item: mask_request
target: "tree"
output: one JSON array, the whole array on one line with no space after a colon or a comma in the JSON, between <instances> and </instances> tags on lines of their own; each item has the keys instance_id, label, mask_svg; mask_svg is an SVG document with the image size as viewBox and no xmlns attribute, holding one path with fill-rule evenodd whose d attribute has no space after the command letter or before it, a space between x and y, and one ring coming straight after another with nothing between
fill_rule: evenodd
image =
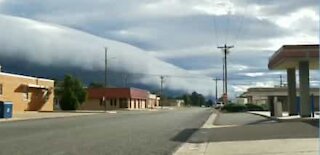
<instances>
[{"instance_id":1,"label":"tree","mask_svg":"<svg viewBox=\"0 0 320 155\"><path fill-rule=\"evenodd\" d=\"M190 94L191 105L196 106L206 105L205 104L205 97L203 95L196 92L192 92L191 96Z\"/></svg>"},{"instance_id":2,"label":"tree","mask_svg":"<svg viewBox=\"0 0 320 155\"><path fill-rule=\"evenodd\" d=\"M199 106L204 105L206 104L206 100L204 96L203 95L196 92L192 92L191 94L185 94L180 97L177 98L182 99L183 99L185 104L185 105L194 106Z\"/></svg>"},{"instance_id":3,"label":"tree","mask_svg":"<svg viewBox=\"0 0 320 155\"><path fill-rule=\"evenodd\" d=\"M191 103L194 107L195 106L199 106L198 93L196 92L192 92L191 97L190 95Z\"/></svg>"},{"instance_id":4,"label":"tree","mask_svg":"<svg viewBox=\"0 0 320 155\"><path fill-rule=\"evenodd\" d=\"M86 97L86 92L84 88L83 89L83 85L80 80L77 79L70 75L66 75L64 78L64 80L61 84L60 93L59 91L61 97L60 106L62 110L75 110L85 101Z\"/></svg>"},{"instance_id":5,"label":"tree","mask_svg":"<svg viewBox=\"0 0 320 155\"><path fill-rule=\"evenodd\" d=\"M185 105L191 106L189 105L191 105L191 101L190 96L189 94L184 94L182 97L182 98L184 101Z\"/></svg>"},{"instance_id":6,"label":"tree","mask_svg":"<svg viewBox=\"0 0 320 155\"><path fill-rule=\"evenodd\" d=\"M90 83L88 87L91 88L103 88L104 86L104 84L96 82L91 82L93 83Z\"/></svg>"},{"instance_id":7,"label":"tree","mask_svg":"<svg viewBox=\"0 0 320 155\"><path fill-rule=\"evenodd\" d=\"M198 106L206 105L205 104L205 98L202 94L198 94L198 103L199 101Z\"/></svg>"},{"instance_id":8,"label":"tree","mask_svg":"<svg viewBox=\"0 0 320 155\"><path fill-rule=\"evenodd\" d=\"M206 106L209 107L213 106L213 102L210 98L208 101L207 99Z\"/></svg>"}]
</instances>

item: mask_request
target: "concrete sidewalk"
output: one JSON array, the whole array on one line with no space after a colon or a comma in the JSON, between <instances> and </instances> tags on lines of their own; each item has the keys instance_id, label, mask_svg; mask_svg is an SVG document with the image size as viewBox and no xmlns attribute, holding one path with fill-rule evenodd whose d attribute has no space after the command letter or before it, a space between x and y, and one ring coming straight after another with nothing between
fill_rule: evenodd
<instances>
[{"instance_id":1,"label":"concrete sidewalk","mask_svg":"<svg viewBox=\"0 0 320 155\"><path fill-rule=\"evenodd\" d=\"M319 150L318 145L318 127L306 123L298 122L280 122L270 121L266 116L260 125L257 120L256 124L250 122L246 124L241 122L237 124L231 125L227 122L224 124L218 125L214 125L212 120L219 119L222 117L229 117L232 113L223 116L213 113L205 124L186 141L174 154L177 155L210 155L214 154L223 155L268 155L272 154L279 155L313 155L318 154ZM238 114L234 113L234 117L239 118ZM223 118L223 120L231 120L231 118ZM245 115L249 115L249 113L245 113Z\"/></svg>"},{"instance_id":2,"label":"concrete sidewalk","mask_svg":"<svg viewBox=\"0 0 320 155\"><path fill-rule=\"evenodd\" d=\"M66 117L83 116L90 115L106 113L103 111L69 111L71 112L65 111L56 111L54 112L29 112L17 113L13 114L13 118L5 119L0 119L0 122L5 122L18 121L27 120L42 119L57 118ZM113 113L113 111L109 111L108 113Z\"/></svg>"},{"instance_id":3,"label":"concrete sidewalk","mask_svg":"<svg viewBox=\"0 0 320 155\"><path fill-rule=\"evenodd\" d=\"M207 155L217 154L222 155L315 155L319 153L318 144L318 140L315 138L311 138L309 139L278 139L266 140L244 141L219 142L213 143L208 143L206 151L204 154Z\"/></svg>"}]
</instances>

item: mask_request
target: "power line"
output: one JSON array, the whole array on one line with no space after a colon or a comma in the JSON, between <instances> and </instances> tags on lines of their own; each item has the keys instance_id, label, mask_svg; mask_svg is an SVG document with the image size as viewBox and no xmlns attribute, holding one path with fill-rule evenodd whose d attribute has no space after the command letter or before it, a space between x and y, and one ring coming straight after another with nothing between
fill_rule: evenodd
<instances>
[{"instance_id":1,"label":"power line","mask_svg":"<svg viewBox=\"0 0 320 155\"><path fill-rule=\"evenodd\" d=\"M218 44L217 37L218 39L217 35L218 37L217 29L216 20L217 16L215 14L213 18L214 26L214 31L215 37L214 35L215 41L216 46L218 46Z\"/></svg>"},{"instance_id":2,"label":"power line","mask_svg":"<svg viewBox=\"0 0 320 155\"><path fill-rule=\"evenodd\" d=\"M237 29L234 39L234 41L233 41L235 45L237 44L238 40L239 37L243 30L243 26L241 25L243 25L244 17L242 17L241 16L240 20L239 24L240 23L238 27L238 31Z\"/></svg>"},{"instance_id":3,"label":"power line","mask_svg":"<svg viewBox=\"0 0 320 155\"><path fill-rule=\"evenodd\" d=\"M209 81L213 79L210 77L203 76L199 75L200 76L181 75L164 74L142 73L136 73L130 72L132 73L127 73L127 76L143 76L156 77L165 76L167 78L181 78L192 79L196 79L209 80ZM232 77L233 78L228 78L228 81L233 80L248 80L256 78L257 77L243 76L245 77L240 77L236 78ZM277 79L278 81L279 77L277 76L273 76L275 77L268 77L266 78L271 78L276 80ZM222 77L218 77L216 78L223 79L223 77Z\"/></svg>"},{"instance_id":4,"label":"power line","mask_svg":"<svg viewBox=\"0 0 320 155\"><path fill-rule=\"evenodd\" d=\"M232 9L228 8L226 16L227 20L226 18L226 23L227 23L225 27L226 27L225 38L225 44L229 41L230 33L231 26L230 22L231 18L230 20L231 16L231 13L230 15L231 10Z\"/></svg>"},{"instance_id":5,"label":"power line","mask_svg":"<svg viewBox=\"0 0 320 155\"><path fill-rule=\"evenodd\" d=\"M226 27L227 23L227 20L225 20L224 24L225 22L225 26L221 25L224 27L224 33L226 33L222 36L224 36L224 42L226 45L227 41L226 38L227 34L226 36L227 29L227 25ZM227 16L227 15L226 14L226 16Z\"/></svg>"},{"instance_id":6,"label":"power line","mask_svg":"<svg viewBox=\"0 0 320 155\"><path fill-rule=\"evenodd\" d=\"M189 78L193 79L191 78L198 79L206 79L210 80L211 79L210 77L198 76L182 75L176 75L164 74L160 74L144 73L127 73L133 75L137 75L137 76L139 75L152 76L156 77L163 76L170 78L168 77L181 78Z\"/></svg>"},{"instance_id":7,"label":"power line","mask_svg":"<svg viewBox=\"0 0 320 155\"><path fill-rule=\"evenodd\" d=\"M244 24L243 23L245 18L244 15L248 12L247 11L248 7L249 6L244 7L244 11L243 14L245 14L242 16L238 16L240 17L240 21L238 26L238 30L236 32L234 40L234 44L235 46L238 40L238 38L243 31L244 25L243 27ZM246 2L247 0L244 1Z\"/></svg>"}]
</instances>

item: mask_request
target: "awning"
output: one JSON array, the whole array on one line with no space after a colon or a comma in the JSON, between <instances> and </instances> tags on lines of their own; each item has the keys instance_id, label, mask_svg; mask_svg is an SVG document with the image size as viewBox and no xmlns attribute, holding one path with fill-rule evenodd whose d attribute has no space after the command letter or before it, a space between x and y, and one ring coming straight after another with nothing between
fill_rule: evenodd
<instances>
[{"instance_id":1,"label":"awning","mask_svg":"<svg viewBox=\"0 0 320 155\"><path fill-rule=\"evenodd\" d=\"M32 88L41 90L43 92L42 96L48 98L48 96L52 93L52 89L54 88L50 87L49 87L41 85L31 84L27 84L27 86L26 84L27 88Z\"/></svg>"},{"instance_id":2,"label":"awning","mask_svg":"<svg viewBox=\"0 0 320 155\"><path fill-rule=\"evenodd\" d=\"M41 85L29 84L26 86L29 88L44 89L48 90L49 88L49 87Z\"/></svg>"}]
</instances>

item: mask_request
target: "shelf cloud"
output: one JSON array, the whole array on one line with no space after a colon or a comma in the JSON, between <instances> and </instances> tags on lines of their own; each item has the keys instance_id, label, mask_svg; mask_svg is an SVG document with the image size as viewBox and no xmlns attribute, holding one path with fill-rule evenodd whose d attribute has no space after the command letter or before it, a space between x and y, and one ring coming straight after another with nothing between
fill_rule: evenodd
<instances>
[{"instance_id":1,"label":"shelf cloud","mask_svg":"<svg viewBox=\"0 0 320 155\"><path fill-rule=\"evenodd\" d=\"M164 75L168 76L166 82L166 88L187 91L195 90L204 93L209 89L208 82L211 79L207 76L195 75L186 70L163 61L134 46L121 42L98 37L81 31L58 25L45 23L23 18L4 15L0 15L0 29L5 30L0 37L0 55L22 58L33 63L46 66L66 66L82 68L82 69L100 71L104 70L104 64L105 46L108 50L108 64L111 70L121 71L136 74L142 74L139 81L144 84L158 85L159 80L154 78L148 78L148 75ZM197 76L198 79L182 79L178 76ZM172 75L176 76L170 77Z\"/></svg>"}]
</instances>

